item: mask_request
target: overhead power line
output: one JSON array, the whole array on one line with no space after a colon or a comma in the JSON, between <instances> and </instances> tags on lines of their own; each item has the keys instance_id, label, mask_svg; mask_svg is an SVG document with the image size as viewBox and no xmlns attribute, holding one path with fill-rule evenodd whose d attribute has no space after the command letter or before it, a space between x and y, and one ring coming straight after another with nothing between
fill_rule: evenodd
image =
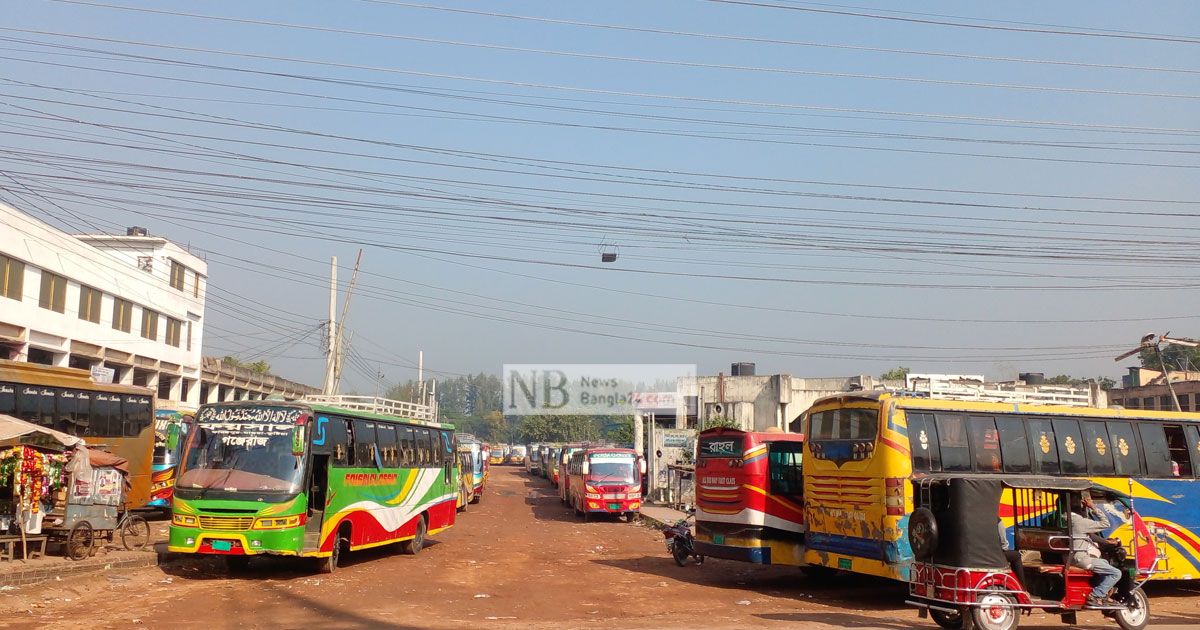
<instances>
[{"instance_id":1,"label":"overhead power line","mask_svg":"<svg viewBox=\"0 0 1200 630\"><path fill-rule=\"evenodd\" d=\"M792 11L866 18L890 21L971 29L1072 36L1194 44L1200 43L1200 38L1181 36L1153 34L1137 34L1106 31L1094 31L1065 28L1042 28L976 24L959 21L925 19L856 11L788 5L749 0L703 0L712 3L788 10Z\"/></svg>"},{"instance_id":2,"label":"overhead power line","mask_svg":"<svg viewBox=\"0 0 1200 630\"><path fill-rule=\"evenodd\" d=\"M1065 60L983 55L897 48L865 46L751 36L644 27L621 24L602 23L470 9L390 0L357 0L360 2L459 14L501 18L513 20L599 29L704 39L778 45L899 54L978 61L1052 65L1075 67L1189 74L1200 74L1200 70L1192 69L1082 62Z\"/></svg>"},{"instance_id":3,"label":"overhead power line","mask_svg":"<svg viewBox=\"0 0 1200 630\"><path fill-rule=\"evenodd\" d=\"M51 0L58 2L137 12L233 23L247 24L411 42L591 60L762 73L814 77L886 81L932 85L1114 96L1129 96L1176 99L1200 99L1200 95L1047 85L1000 83L905 76L827 71L805 69L711 63L681 60L662 59L524 47L360 30L205 14L74 0Z\"/></svg>"}]
</instances>

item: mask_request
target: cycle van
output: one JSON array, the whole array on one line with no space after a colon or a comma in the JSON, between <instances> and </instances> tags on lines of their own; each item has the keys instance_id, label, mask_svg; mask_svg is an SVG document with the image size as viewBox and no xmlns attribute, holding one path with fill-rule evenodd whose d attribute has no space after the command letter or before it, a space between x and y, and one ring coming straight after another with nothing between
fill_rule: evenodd
<instances>
[{"instance_id":1,"label":"cycle van","mask_svg":"<svg viewBox=\"0 0 1200 630\"><path fill-rule=\"evenodd\" d=\"M1141 586L1151 575L1162 570L1165 556L1138 515L1131 509L1124 510L1135 532L1127 548L1111 539L1095 541L1105 560L1120 571L1119 581L1100 601L1089 595L1102 578L1072 559L1090 540L1070 511L1089 500L1092 483L1085 479L1065 479L1041 476L935 475L914 480L914 508L909 521L909 541L915 559L910 572L908 604L920 607L920 617L931 617L940 627L954 629L1015 630L1021 616L1037 609L1061 615L1064 623L1074 624L1079 611L1096 611L1127 630L1142 630L1149 622L1149 601Z\"/></svg>"}]
</instances>

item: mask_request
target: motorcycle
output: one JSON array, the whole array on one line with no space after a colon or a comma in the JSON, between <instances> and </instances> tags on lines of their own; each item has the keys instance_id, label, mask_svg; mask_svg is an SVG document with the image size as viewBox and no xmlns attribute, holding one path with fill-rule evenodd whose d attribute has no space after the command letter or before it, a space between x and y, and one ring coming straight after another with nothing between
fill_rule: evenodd
<instances>
[{"instance_id":1,"label":"motorcycle","mask_svg":"<svg viewBox=\"0 0 1200 630\"><path fill-rule=\"evenodd\" d=\"M694 541L690 521L695 516L695 509L688 511L687 516L670 526L663 529L667 549L677 564L682 567L686 566L688 558L694 556L698 565L703 563L705 557L694 552Z\"/></svg>"}]
</instances>

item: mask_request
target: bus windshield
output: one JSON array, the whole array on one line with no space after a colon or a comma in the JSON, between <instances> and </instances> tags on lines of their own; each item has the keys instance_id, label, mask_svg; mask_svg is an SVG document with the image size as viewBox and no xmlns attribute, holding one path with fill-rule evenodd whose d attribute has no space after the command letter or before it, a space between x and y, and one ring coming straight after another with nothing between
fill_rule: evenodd
<instances>
[{"instance_id":1,"label":"bus windshield","mask_svg":"<svg viewBox=\"0 0 1200 630\"><path fill-rule=\"evenodd\" d=\"M303 470L303 458L292 454L291 432L300 414L299 409L280 407L234 407L218 409L206 408L201 410L194 430L189 439L177 483L177 489L216 490L227 492L279 493L295 493L300 490Z\"/></svg>"},{"instance_id":2,"label":"bus windshield","mask_svg":"<svg viewBox=\"0 0 1200 630\"><path fill-rule=\"evenodd\" d=\"M636 483L635 462L631 455L620 458L603 458L593 455L590 461L589 482L597 485L608 484L630 485Z\"/></svg>"}]
</instances>

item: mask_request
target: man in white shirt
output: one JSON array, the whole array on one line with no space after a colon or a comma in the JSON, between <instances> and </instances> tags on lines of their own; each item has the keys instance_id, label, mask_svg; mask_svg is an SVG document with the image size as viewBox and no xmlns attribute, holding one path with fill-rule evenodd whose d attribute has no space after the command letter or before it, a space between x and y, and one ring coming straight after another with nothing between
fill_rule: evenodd
<instances>
[{"instance_id":1,"label":"man in white shirt","mask_svg":"<svg viewBox=\"0 0 1200 630\"><path fill-rule=\"evenodd\" d=\"M1069 560L1070 565L1090 570L1095 575L1103 577L1087 597L1087 604L1093 606L1103 606L1114 604L1106 596L1121 578L1121 571L1099 556L1099 548L1091 539L1091 534L1099 534L1110 527L1110 522L1105 514L1096 508L1089 494L1084 494L1082 498L1072 497L1070 521L1072 537L1072 545Z\"/></svg>"}]
</instances>

